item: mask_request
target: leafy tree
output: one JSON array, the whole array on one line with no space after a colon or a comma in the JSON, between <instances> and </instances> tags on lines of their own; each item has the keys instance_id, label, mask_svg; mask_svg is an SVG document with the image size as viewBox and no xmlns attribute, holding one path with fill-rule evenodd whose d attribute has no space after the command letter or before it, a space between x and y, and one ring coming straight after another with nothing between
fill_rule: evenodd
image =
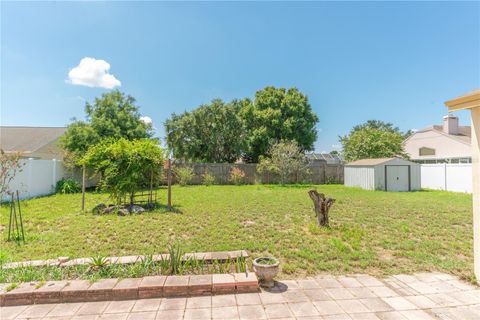
<instances>
[{"instance_id":1,"label":"leafy tree","mask_svg":"<svg viewBox=\"0 0 480 320\"><path fill-rule=\"evenodd\" d=\"M281 140L289 140L296 141L301 150L313 150L313 146L317 136L317 131L315 127L318 121L318 117L312 110L307 97L296 88L284 89L286 88L276 88L271 86L257 91L253 103L247 99L242 110L242 117L245 123L247 135L247 143L246 158L256 163L261 155L266 155L270 147L275 143Z\"/></svg>"},{"instance_id":2,"label":"leafy tree","mask_svg":"<svg viewBox=\"0 0 480 320\"><path fill-rule=\"evenodd\" d=\"M368 121L362 124L354 126L351 131L350 133L351 133L362 130L363 129L377 129L377 130L393 132L401 133L400 129L398 127L394 127L392 123L388 123L380 120L368 120Z\"/></svg>"},{"instance_id":3,"label":"leafy tree","mask_svg":"<svg viewBox=\"0 0 480 320\"><path fill-rule=\"evenodd\" d=\"M230 103L226 103L219 99L215 99L209 104L202 105L193 111L187 112L180 115L172 114L172 117L165 122L165 126L167 134L167 142L169 149L173 151L173 157L189 161L208 162L218 163L227 162L233 162L240 158L244 144L244 132L242 121L239 116L240 110L242 106L242 101L238 100L234 100Z\"/></svg>"},{"instance_id":4,"label":"leafy tree","mask_svg":"<svg viewBox=\"0 0 480 320\"><path fill-rule=\"evenodd\" d=\"M100 98L96 98L93 104L87 102L85 107L86 117L86 121L75 120L69 125L65 134L61 140L62 145L66 153L67 160L76 165L78 161L87 151L92 146L107 138L124 138L128 140L151 138L153 134L153 130L152 125L146 123L140 119L139 107L135 105L135 100L132 96L123 94L121 91L116 90L111 92L103 94Z\"/></svg>"},{"instance_id":5,"label":"leafy tree","mask_svg":"<svg viewBox=\"0 0 480 320\"><path fill-rule=\"evenodd\" d=\"M304 153L296 141L281 141L276 143L270 148L268 157L264 156L260 156L260 161L257 168L260 173L268 172L276 174L280 176L280 182L283 184L287 183L292 176L297 177L296 182L298 182L298 177L303 175L308 172L307 166L308 162Z\"/></svg>"},{"instance_id":6,"label":"leafy tree","mask_svg":"<svg viewBox=\"0 0 480 320\"><path fill-rule=\"evenodd\" d=\"M351 131L350 134L356 131L367 128L398 133L402 135L403 139L407 139L413 133L412 129L405 132L403 132L397 127L396 127L391 123L386 122L379 120L369 120L364 123L359 125L354 126Z\"/></svg>"},{"instance_id":7,"label":"leafy tree","mask_svg":"<svg viewBox=\"0 0 480 320\"><path fill-rule=\"evenodd\" d=\"M353 161L366 158L401 157L407 157L403 149L403 137L401 133L390 130L370 128L363 128L352 132L352 133L347 136L341 137L341 141L343 149L343 154L346 161Z\"/></svg>"},{"instance_id":8,"label":"leafy tree","mask_svg":"<svg viewBox=\"0 0 480 320\"><path fill-rule=\"evenodd\" d=\"M101 177L99 185L102 189L108 191L112 199L119 205L127 195L130 199L130 205L133 205L134 196L135 192L144 187L148 186L153 176L154 181L158 181L163 166L164 156L162 149L158 146L156 141L148 139L140 139L130 141L124 138L116 140L111 138L103 140L98 144L91 147L82 159L80 163L94 168L95 173Z\"/></svg>"}]
</instances>

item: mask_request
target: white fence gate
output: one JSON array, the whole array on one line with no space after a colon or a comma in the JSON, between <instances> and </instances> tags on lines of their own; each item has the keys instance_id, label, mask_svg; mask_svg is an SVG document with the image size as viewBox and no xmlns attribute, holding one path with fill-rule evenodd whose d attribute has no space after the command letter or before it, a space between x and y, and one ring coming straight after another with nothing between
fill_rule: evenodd
<instances>
[{"instance_id":1,"label":"white fence gate","mask_svg":"<svg viewBox=\"0 0 480 320\"><path fill-rule=\"evenodd\" d=\"M443 164L421 164L421 187L423 188L445 190L450 191L472 193L472 164L449 164L445 163Z\"/></svg>"},{"instance_id":2,"label":"white fence gate","mask_svg":"<svg viewBox=\"0 0 480 320\"><path fill-rule=\"evenodd\" d=\"M27 198L50 194L54 192L56 183L64 177L64 167L62 161L58 160L43 160L27 159L22 161L21 171L17 173L14 179L10 184L10 190L14 191L18 190L21 198Z\"/></svg>"}]
</instances>

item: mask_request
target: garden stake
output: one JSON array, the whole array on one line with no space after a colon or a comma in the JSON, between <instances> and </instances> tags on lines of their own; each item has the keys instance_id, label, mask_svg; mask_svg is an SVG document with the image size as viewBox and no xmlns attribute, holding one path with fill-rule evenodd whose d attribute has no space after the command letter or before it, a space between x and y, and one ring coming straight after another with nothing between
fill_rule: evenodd
<instances>
[{"instance_id":1,"label":"garden stake","mask_svg":"<svg viewBox=\"0 0 480 320\"><path fill-rule=\"evenodd\" d=\"M22 235L22 240L25 242L24 232L22 216L21 211L19 195L19 191L17 189L16 192L17 198L18 208L20 223L20 227Z\"/></svg>"},{"instance_id":2,"label":"garden stake","mask_svg":"<svg viewBox=\"0 0 480 320\"><path fill-rule=\"evenodd\" d=\"M10 207L10 212L9 219L8 236L8 241L10 241L10 240L12 225L13 220L12 219L12 211L13 209L11 204ZM12 199L13 201L13 197L12 195Z\"/></svg>"},{"instance_id":3,"label":"garden stake","mask_svg":"<svg viewBox=\"0 0 480 320\"><path fill-rule=\"evenodd\" d=\"M14 218L15 223L14 228L12 234L15 238L15 228L17 232L17 234L15 240L18 240L19 238L18 221L16 211L15 200L13 192L12 195L12 202Z\"/></svg>"}]
</instances>

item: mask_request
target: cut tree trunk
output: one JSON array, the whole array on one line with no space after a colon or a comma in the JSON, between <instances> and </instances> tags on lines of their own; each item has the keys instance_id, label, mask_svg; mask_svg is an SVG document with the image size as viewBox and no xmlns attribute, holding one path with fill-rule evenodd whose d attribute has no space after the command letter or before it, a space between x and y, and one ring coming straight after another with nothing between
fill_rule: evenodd
<instances>
[{"instance_id":1,"label":"cut tree trunk","mask_svg":"<svg viewBox=\"0 0 480 320\"><path fill-rule=\"evenodd\" d=\"M331 207L336 200L331 198L326 198L323 193L319 193L315 190L310 190L308 193L314 204L314 208L317 219L320 226L329 226L329 211Z\"/></svg>"}]
</instances>

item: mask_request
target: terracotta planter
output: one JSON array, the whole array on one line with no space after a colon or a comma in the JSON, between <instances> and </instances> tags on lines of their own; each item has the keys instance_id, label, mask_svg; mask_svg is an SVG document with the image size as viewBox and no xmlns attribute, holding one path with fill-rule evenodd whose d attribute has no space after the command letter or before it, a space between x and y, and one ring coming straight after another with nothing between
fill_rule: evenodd
<instances>
[{"instance_id":1,"label":"terracotta planter","mask_svg":"<svg viewBox=\"0 0 480 320\"><path fill-rule=\"evenodd\" d=\"M279 262L276 258L268 257L262 257L254 260L253 263L253 268L258 278L261 280L260 285L267 288L270 288L274 286L274 277L278 274L279 270Z\"/></svg>"}]
</instances>

